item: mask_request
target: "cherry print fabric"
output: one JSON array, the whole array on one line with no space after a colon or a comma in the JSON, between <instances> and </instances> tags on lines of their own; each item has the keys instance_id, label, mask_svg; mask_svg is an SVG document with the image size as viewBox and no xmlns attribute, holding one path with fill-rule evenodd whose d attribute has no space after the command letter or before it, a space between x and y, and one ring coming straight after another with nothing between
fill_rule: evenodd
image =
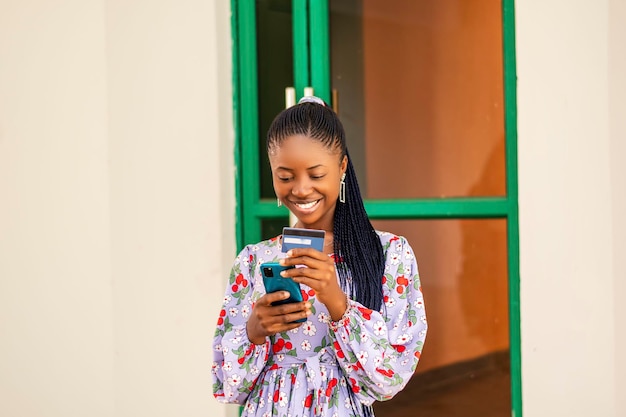
<instances>
[{"instance_id":1,"label":"cherry print fabric","mask_svg":"<svg viewBox=\"0 0 626 417\"><path fill-rule=\"evenodd\" d=\"M259 268L261 263L277 260L284 256L277 238L246 246L235 259L218 321L213 343L214 361L212 366L213 392L218 402L244 404L242 416L275 417L320 416L345 417L363 415L363 406L390 399L406 385L416 368L427 332L427 324L416 259L412 249L404 238L386 232L378 232L385 255L385 272L381 280L385 302L380 311L374 311L353 300L349 300L348 308L339 322L332 322L325 305L316 300L314 290L301 284L303 298L311 302L313 314L299 328L267 338L264 345L254 345L247 339L246 324L252 310L253 303L266 293Z\"/></svg>"}]
</instances>

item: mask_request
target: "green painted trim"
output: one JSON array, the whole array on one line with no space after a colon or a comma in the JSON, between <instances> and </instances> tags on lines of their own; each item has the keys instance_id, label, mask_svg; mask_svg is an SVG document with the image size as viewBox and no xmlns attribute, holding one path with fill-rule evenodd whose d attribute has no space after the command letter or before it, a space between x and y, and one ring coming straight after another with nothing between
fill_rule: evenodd
<instances>
[{"instance_id":1,"label":"green painted trim","mask_svg":"<svg viewBox=\"0 0 626 417\"><path fill-rule=\"evenodd\" d=\"M242 171L241 192L243 209L242 236L242 244L260 241L260 225L256 216L246 207L252 207L260 196L259 172L258 117L258 96L256 30L256 3L252 0L238 0L238 19L239 50L240 62L247 64L239 66L241 96L240 101L241 123L240 127L241 135L241 155Z\"/></svg>"},{"instance_id":2,"label":"green painted trim","mask_svg":"<svg viewBox=\"0 0 626 417\"><path fill-rule=\"evenodd\" d=\"M329 7L328 0L310 0L310 31L311 71L311 83L314 88L315 95L321 98L327 103L331 103L330 63L330 43L329 36L330 32L329 23Z\"/></svg>"},{"instance_id":3,"label":"green painted trim","mask_svg":"<svg viewBox=\"0 0 626 417\"><path fill-rule=\"evenodd\" d=\"M408 199L386 200L365 200L365 206L369 216L372 220L379 219L441 219L464 218L503 218L507 216L509 208L508 200L504 197L486 197L482 198L457 198L435 199ZM253 205L252 210L259 219L265 219L283 217L287 215L287 210L283 207L277 207L274 200L262 200Z\"/></svg>"},{"instance_id":4,"label":"green painted trim","mask_svg":"<svg viewBox=\"0 0 626 417\"><path fill-rule=\"evenodd\" d=\"M293 48L294 70L294 81L296 93L296 103L304 94L304 88L310 86L308 37L308 19L307 0L292 0L293 26Z\"/></svg>"},{"instance_id":5,"label":"green painted trim","mask_svg":"<svg viewBox=\"0 0 626 417\"><path fill-rule=\"evenodd\" d=\"M521 357L521 324L520 301L519 219L518 198L518 171L517 148L517 91L515 21L515 0L502 0L503 24L503 59L505 115L505 148L508 209L508 218L507 225L508 229L509 305L510 356L510 363L512 410L512 417L522 417L522 380Z\"/></svg>"},{"instance_id":6,"label":"green painted trim","mask_svg":"<svg viewBox=\"0 0 626 417\"><path fill-rule=\"evenodd\" d=\"M241 152L240 145L241 141L240 132L241 121L239 80L239 67L238 27L237 4L237 0L231 0L231 34L232 56L232 85L234 140L234 161L236 169L234 182L235 186L236 207L235 210L235 228L236 246L238 252L243 246L242 224L243 216L243 209L241 191L241 179L242 175Z\"/></svg>"},{"instance_id":7,"label":"green painted trim","mask_svg":"<svg viewBox=\"0 0 626 417\"><path fill-rule=\"evenodd\" d=\"M424 199L408 200L399 199L389 200L365 200L365 206L369 217L373 219L439 219L462 218L490 218L507 217L507 208L506 197L495 197L467 198Z\"/></svg>"}]
</instances>

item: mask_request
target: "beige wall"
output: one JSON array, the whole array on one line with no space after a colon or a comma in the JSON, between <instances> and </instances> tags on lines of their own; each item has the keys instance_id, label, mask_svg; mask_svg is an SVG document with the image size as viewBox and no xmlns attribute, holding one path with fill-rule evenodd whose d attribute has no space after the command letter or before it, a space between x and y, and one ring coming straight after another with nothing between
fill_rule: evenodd
<instances>
[{"instance_id":1,"label":"beige wall","mask_svg":"<svg viewBox=\"0 0 626 417\"><path fill-rule=\"evenodd\" d=\"M618 0L611 0L609 4L609 86L609 116L611 167L612 208L614 293L613 297L615 318L614 327L616 341L615 346L615 368L616 416L626 416L626 401L623 396L626 391L626 356L622 353L626 351L626 293L626 264L623 257L626 252L626 119L626 55L624 49L626 42L626 30L623 24L626 18L626 2Z\"/></svg>"},{"instance_id":2,"label":"beige wall","mask_svg":"<svg viewBox=\"0 0 626 417\"><path fill-rule=\"evenodd\" d=\"M234 234L233 148L229 2L192 0L161 1L25 0L2 2L0 8L0 416L190 416L223 415L225 410L212 399L209 372L211 360L210 342L226 276L235 251Z\"/></svg>"},{"instance_id":3,"label":"beige wall","mask_svg":"<svg viewBox=\"0 0 626 417\"><path fill-rule=\"evenodd\" d=\"M624 360L617 357L624 349L624 277L624 265L617 265L624 252L624 144L624 79L623 50L626 33L623 24L626 14L617 1L571 2L564 0L549 2L517 2L517 45L519 112L519 158L523 404L525 416L624 416Z\"/></svg>"}]
</instances>

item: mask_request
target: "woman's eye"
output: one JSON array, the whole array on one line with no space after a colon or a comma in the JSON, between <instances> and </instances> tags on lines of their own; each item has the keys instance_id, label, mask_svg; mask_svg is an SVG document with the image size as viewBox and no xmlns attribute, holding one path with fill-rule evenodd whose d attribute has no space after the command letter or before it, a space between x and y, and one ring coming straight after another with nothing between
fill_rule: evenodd
<instances>
[{"instance_id":1,"label":"woman's eye","mask_svg":"<svg viewBox=\"0 0 626 417\"><path fill-rule=\"evenodd\" d=\"M313 179L321 179L326 175L315 175L310 177Z\"/></svg>"},{"instance_id":2,"label":"woman's eye","mask_svg":"<svg viewBox=\"0 0 626 417\"><path fill-rule=\"evenodd\" d=\"M278 179L282 182L286 182L290 180L292 178L286 177L278 177Z\"/></svg>"}]
</instances>

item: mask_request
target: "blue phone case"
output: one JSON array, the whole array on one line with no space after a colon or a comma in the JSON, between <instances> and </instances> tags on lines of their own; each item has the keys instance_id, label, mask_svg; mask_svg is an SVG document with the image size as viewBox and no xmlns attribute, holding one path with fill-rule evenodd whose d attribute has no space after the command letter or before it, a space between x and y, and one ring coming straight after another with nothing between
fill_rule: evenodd
<instances>
[{"instance_id":1,"label":"blue phone case","mask_svg":"<svg viewBox=\"0 0 626 417\"><path fill-rule=\"evenodd\" d=\"M291 279L280 276L280 272L287 269L294 268L293 266L289 267L282 266L277 262L269 262L261 264L261 271L266 292L269 293L280 291L287 291L290 295L288 299L275 302L272 305L279 305L283 304L303 301L300 285ZM306 322L305 318L297 320L295 322Z\"/></svg>"}]
</instances>

